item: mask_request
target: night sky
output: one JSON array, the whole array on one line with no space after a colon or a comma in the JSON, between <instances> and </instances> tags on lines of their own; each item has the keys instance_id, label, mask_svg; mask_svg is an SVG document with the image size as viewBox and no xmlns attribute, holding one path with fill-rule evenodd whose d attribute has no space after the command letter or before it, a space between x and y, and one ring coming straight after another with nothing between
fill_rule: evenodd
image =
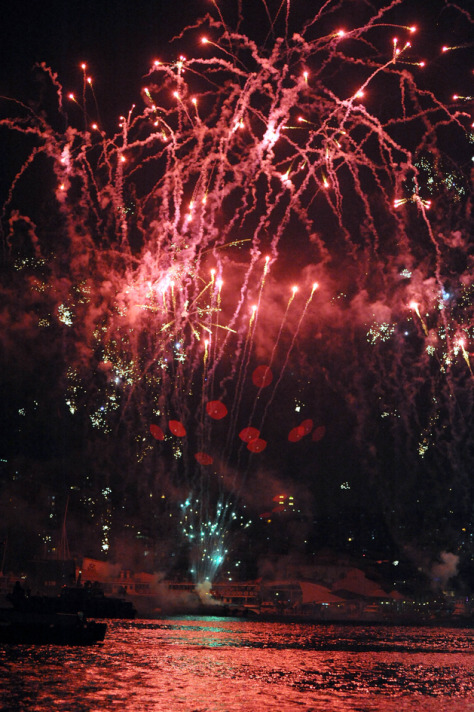
<instances>
[{"instance_id":1,"label":"night sky","mask_svg":"<svg viewBox=\"0 0 474 712\"><path fill-rule=\"evenodd\" d=\"M283 560L308 561L327 549L377 568L390 582L423 576L429 585L433 568L448 555L457 591L473 591L474 309L472 222L472 3L387 2L374 9L364 2L156 2L94 2L3 2L1 11L0 112L2 232L1 337L0 539L4 540L5 569L20 569L29 558L57 555L66 508L68 543L72 555L89 555L172 576L257 576ZM241 433L249 426L259 430L253 439ZM255 369L269 367L268 383Z\"/></svg>"}]
</instances>

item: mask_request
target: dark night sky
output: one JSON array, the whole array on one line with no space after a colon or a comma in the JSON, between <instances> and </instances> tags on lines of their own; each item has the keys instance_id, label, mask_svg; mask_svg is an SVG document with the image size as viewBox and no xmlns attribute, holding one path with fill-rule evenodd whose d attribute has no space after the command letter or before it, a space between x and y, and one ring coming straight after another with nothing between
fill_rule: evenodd
<instances>
[{"instance_id":1,"label":"dark night sky","mask_svg":"<svg viewBox=\"0 0 474 712\"><path fill-rule=\"evenodd\" d=\"M465 572L463 584L472 586L472 483L456 471L450 496L443 484L443 473L455 461L462 471L474 463L474 446L470 435L472 382L456 373L461 414L439 411L436 425L442 434L452 431L462 421L465 432L441 444L438 454L409 470L410 458L400 454L402 434L422 426L423 416L433 392L420 388L412 410L400 411L404 429L392 434L384 422L374 432L364 411L380 408L381 381L386 377L386 409L413 397L410 383L398 388L396 372L385 366L383 346L366 370L365 351L354 336L346 341L328 311L324 316L323 336L307 328L299 355L313 379L309 388L299 373L282 385L281 403L299 393L311 403L316 422L326 425L327 437L316 447L307 445L294 457L282 443L275 450L270 469L288 483L290 472L296 494L311 493L304 516L297 526L290 524L285 544L275 544L276 553L305 550L300 541L306 536L310 553L328 544L357 555L410 557L414 565L424 565L445 549L458 554ZM91 74L101 120L107 131L116 130L117 118L134 103L143 104L140 94L144 76L156 57L174 62L181 52L194 54L190 36L172 43L168 41L199 16L216 9L208 0L178 0L174 3L148 0L3 1L0 11L0 95L28 101L38 93L34 64L45 62L57 75L65 91L81 92L82 75L78 64L85 61ZM87 493L93 498L113 481L112 471L126 472L120 453L105 455L101 441L84 443L89 436L85 422L72 419L44 384L55 381L55 373L68 348L58 331L47 358L42 358L48 347L45 337L23 343L14 357L3 339L2 410L3 485L10 532L18 518L29 518L32 527L13 553L20 557L23 547L37 547L36 528L44 527L44 511L31 505L31 499L46 500L54 490L63 508L67 490L81 480L82 505L71 503L71 534L91 542L88 553L94 553L95 522L88 536L81 518L87 508L83 503ZM455 76L464 87L473 76L468 71L469 46L454 54L448 69L438 58L440 45L468 44L474 36L466 14L472 2L458 2L456 12L442 3L422 0L393 9L392 22L415 22L430 28L429 36L420 34L418 54L433 61L424 78L427 88L435 88L441 102L449 102ZM154 460L143 477L137 465L122 475L125 483L113 505L117 511L123 501L138 502L150 488L161 491L148 470L162 467ZM20 138L9 139L1 132L4 159L0 177L0 194L3 199L18 166L17 157L23 150ZM165 537L167 509L131 517L119 523L145 530L150 539ZM255 34L260 42L267 36L264 7L256 1L245 3L243 30ZM440 132L440 142L448 147L449 165L461 165L464 174L470 169L465 140ZM243 499L257 512L268 507L268 480L261 472ZM403 364L413 366L413 383L425 378L432 384L439 378L414 367L424 337L422 333L409 343ZM337 274L348 295L340 298L355 315L357 299L348 271L331 264L327 270L334 281ZM343 2L337 18L349 25L360 21L357 11L369 12L364 3ZM347 354L353 348L355 364L346 359L340 373L331 371L335 362L325 342L333 340ZM467 254L456 257L445 270L453 282L470 272ZM298 26L300 16L316 5L310 0L299 3L291 2L292 31ZM283 279L306 262L305 252L296 257L292 256L281 270ZM441 503L446 496L463 500L452 516L442 511ZM386 452L374 483L372 451ZM399 334L414 323L397 308ZM9 285L10 257L5 250L1 273ZM23 406L37 413L27 425L18 413ZM313 339L321 355L321 370L313 369ZM124 535L117 550L131 552L134 546ZM284 417L275 418L273 437L277 442ZM347 545L353 530L364 544ZM333 227L329 217L320 221L329 232ZM272 299L278 304L278 285L273 285ZM352 485L350 497L342 487L348 479ZM387 359L397 362L397 353L387 352ZM12 112L11 105L2 101L3 111ZM423 534L417 542L416 533L420 523ZM347 391L345 378L351 379L352 388ZM421 238L414 250L422 253ZM231 6L236 22L236 2ZM467 529L462 537L453 532ZM395 490L397 502L389 501ZM367 400L355 403L365 393ZM348 265L346 254L340 265ZM415 495L418 480L420 499ZM269 2L270 9L281 3Z\"/></svg>"},{"instance_id":2,"label":"dark night sky","mask_svg":"<svg viewBox=\"0 0 474 712\"><path fill-rule=\"evenodd\" d=\"M27 85L32 66L37 62L45 62L57 73L64 83L78 81L78 64L85 60L91 68L99 97L105 96L108 110L120 113L136 98L137 82L156 56L166 55L170 60L183 50L181 45L169 41L185 27L211 10L214 5L208 0L179 0L172 4L163 0L139 0L133 3L122 0L71 0L67 3L56 0L40 3L33 0L5 0L1 7L0 92L8 96L15 96ZM402 23L415 21L430 29L429 37L416 38L426 57L435 52L437 43L452 45L469 36L462 14L440 9L443 4L439 1L429 3L419 0L395 10L391 18ZM267 37L263 6L259 1L245 5L243 28L252 31L252 36ZM347 24L360 24L362 18L360 5L343 2L339 17ZM299 20L317 8L317 4L305 0L294 7L292 17L295 28L299 26ZM230 27L235 18L237 1L224 8ZM469 0L455 4L467 12L471 4ZM466 55L458 59L461 66ZM438 73L438 83L444 77Z\"/></svg>"}]
</instances>

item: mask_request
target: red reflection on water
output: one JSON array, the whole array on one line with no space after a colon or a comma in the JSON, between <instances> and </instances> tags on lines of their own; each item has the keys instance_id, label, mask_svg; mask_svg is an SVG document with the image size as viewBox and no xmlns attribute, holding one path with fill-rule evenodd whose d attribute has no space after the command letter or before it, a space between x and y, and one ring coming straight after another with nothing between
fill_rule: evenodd
<instances>
[{"instance_id":1,"label":"red reflection on water","mask_svg":"<svg viewBox=\"0 0 474 712\"><path fill-rule=\"evenodd\" d=\"M473 631L423 628L403 628L271 623L225 618L198 619L190 617L177 620L110 622L105 644L82 648L6 646L1 650L2 682L0 689L0 710L87 712L118 710L168 712L172 710L226 712L291 712L295 710L334 712L365 710L372 712L465 712L471 708L474 691L474 675L472 663Z\"/></svg>"}]
</instances>

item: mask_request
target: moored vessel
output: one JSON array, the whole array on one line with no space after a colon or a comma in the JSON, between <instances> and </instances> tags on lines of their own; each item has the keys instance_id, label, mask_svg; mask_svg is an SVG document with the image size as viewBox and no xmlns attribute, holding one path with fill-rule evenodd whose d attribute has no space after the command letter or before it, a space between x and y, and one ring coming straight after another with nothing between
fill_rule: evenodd
<instances>
[{"instance_id":1,"label":"moored vessel","mask_svg":"<svg viewBox=\"0 0 474 712\"><path fill-rule=\"evenodd\" d=\"M3 608L0 612L0 644L68 645L90 645L104 640L107 628L106 623L88 620L81 614L44 613Z\"/></svg>"}]
</instances>

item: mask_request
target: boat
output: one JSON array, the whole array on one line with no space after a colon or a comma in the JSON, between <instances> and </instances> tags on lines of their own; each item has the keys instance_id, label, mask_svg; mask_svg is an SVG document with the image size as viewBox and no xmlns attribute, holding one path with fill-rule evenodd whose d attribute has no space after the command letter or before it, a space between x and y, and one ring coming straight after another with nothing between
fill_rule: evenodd
<instances>
[{"instance_id":1,"label":"boat","mask_svg":"<svg viewBox=\"0 0 474 712\"><path fill-rule=\"evenodd\" d=\"M0 644L59 645L90 645L104 640L108 624L86 619L82 614L44 613L32 611L16 610L12 608L1 608L0 613Z\"/></svg>"},{"instance_id":2,"label":"boat","mask_svg":"<svg viewBox=\"0 0 474 712\"><path fill-rule=\"evenodd\" d=\"M133 619L136 615L136 610L131 602L122 598L106 596L101 588L97 586L63 586L58 595L31 595L29 591L25 591L17 581L12 592L5 597L12 605L14 609L25 612L49 614L73 614L82 613L86 618L123 619Z\"/></svg>"},{"instance_id":3,"label":"boat","mask_svg":"<svg viewBox=\"0 0 474 712\"><path fill-rule=\"evenodd\" d=\"M107 596L100 587L74 586L70 587L65 587L61 590L60 595L52 599L57 612L70 613L81 611L87 616L99 618L126 619L135 619L137 612L132 602L121 597Z\"/></svg>"}]
</instances>

